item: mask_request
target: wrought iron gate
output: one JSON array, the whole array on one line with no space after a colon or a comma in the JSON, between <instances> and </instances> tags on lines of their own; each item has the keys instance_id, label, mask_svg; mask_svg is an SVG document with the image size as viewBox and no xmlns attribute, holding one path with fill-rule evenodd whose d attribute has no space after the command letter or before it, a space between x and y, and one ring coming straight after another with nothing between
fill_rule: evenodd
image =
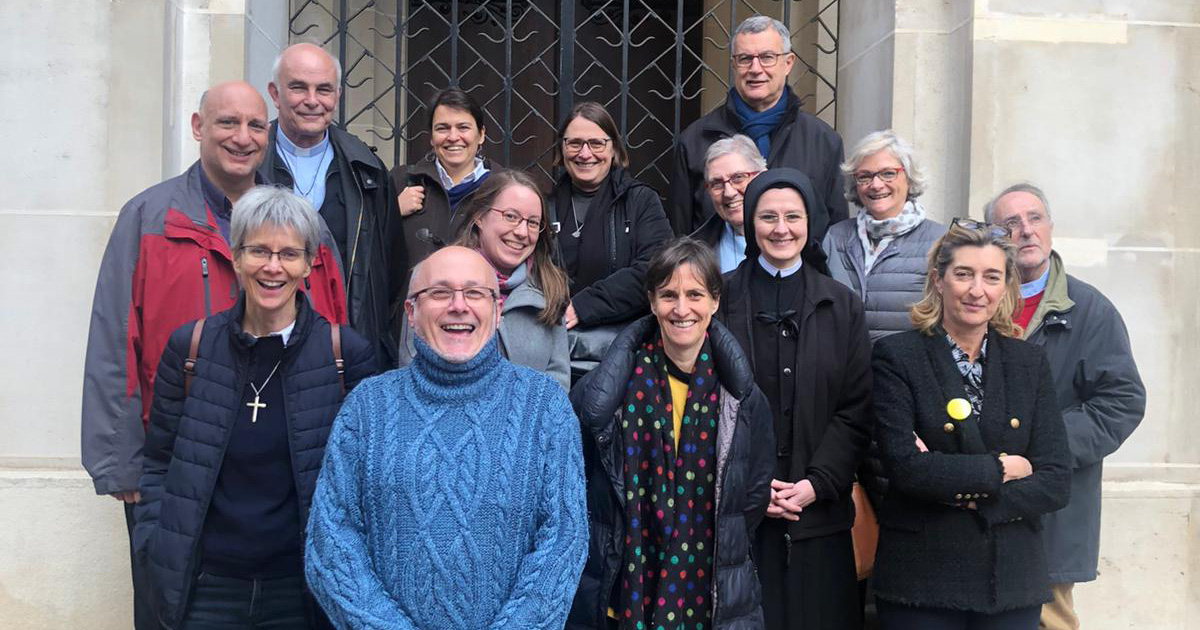
<instances>
[{"instance_id":1,"label":"wrought iron gate","mask_svg":"<svg viewBox=\"0 0 1200 630\"><path fill-rule=\"evenodd\" d=\"M291 0L290 39L319 43L339 58L345 71L338 122L378 149L389 166L421 159L428 154L429 113L425 105L439 89L455 84L470 93L485 108L486 155L496 162L550 178L552 150L560 117L578 100L596 100L609 108L629 149L634 176L663 191L670 174L674 139L688 124L722 102L731 83L729 35L741 20L757 12L776 17L789 27L798 62L790 84L807 109L833 125L836 112L837 0Z\"/></svg>"}]
</instances>

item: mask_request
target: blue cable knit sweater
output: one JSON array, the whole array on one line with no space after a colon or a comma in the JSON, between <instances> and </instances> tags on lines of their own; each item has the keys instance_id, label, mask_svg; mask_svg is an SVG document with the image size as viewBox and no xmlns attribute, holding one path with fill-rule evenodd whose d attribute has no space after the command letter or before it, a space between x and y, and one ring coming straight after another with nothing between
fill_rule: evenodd
<instances>
[{"instance_id":1,"label":"blue cable knit sweater","mask_svg":"<svg viewBox=\"0 0 1200 630\"><path fill-rule=\"evenodd\" d=\"M578 422L561 387L547 376L503 360L493 338L476 357L463 364L448 363L418 339L414 361L408 366L365 381L353 390L334 423L313 502L306 545L306 570L310 589L339 629L435 630L499 628L562 629L587 555L587 530L581 442Z\"/></svg>"}]
</instances>

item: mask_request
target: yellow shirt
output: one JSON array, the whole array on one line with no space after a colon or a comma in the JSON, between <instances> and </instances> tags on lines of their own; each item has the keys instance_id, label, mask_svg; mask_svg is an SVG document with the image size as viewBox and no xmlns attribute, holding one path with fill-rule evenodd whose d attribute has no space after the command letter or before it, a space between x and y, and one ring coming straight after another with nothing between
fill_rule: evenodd
<instances>
[{"instance_id":1,"label":"yellow shirt","mask_svg":"<svg viewBox=\"0 0 1200 630\"><path fill-rule=\"evenodd\" d=\"M686 399L689 385L688 381L678 380L674 375L668 374L668 382L671 396L674 446L677 451L678 447L682 420L686 404Z\"/></svg>"}]
</instances>

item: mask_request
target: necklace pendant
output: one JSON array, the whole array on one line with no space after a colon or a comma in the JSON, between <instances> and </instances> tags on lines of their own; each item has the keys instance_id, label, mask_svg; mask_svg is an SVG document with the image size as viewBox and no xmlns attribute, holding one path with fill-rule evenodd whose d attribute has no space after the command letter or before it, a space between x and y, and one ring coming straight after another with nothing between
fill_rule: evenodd
<instances>
[{"instance_id":1,"label":"necklace pendant","mask_svg":"<svg viewBox=\"0 0 1200 630\"><path fill-rule=\"evenodd\" d=\"M582 226L579 226L576 230L572 232L572 236L577 239L580 238L581 234Z\"/></svg>"}]
</instances>

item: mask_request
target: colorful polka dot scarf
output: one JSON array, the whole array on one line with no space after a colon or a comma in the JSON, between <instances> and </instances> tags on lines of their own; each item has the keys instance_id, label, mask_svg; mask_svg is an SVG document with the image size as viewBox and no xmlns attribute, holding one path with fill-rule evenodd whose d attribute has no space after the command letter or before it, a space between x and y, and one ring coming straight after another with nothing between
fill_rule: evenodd
<instances>
[{"instance_id":1,"label":"colorful polka dot scarf","mask_svg":"<svg viewBox=\"0 0 1200 630\"><path fill-rule=\"evenodd\" d=\"M718 413L718 385L714 372L710 341L706 337L691 375L676 453L667 361L659 335L638 349L624 402L621 429L624 437L625 519L626 526L625 549L620 572L617 616L622 629L649 630L706 630L711 627L715 531L716 436Z\"/></svg>"}]
</instances>

